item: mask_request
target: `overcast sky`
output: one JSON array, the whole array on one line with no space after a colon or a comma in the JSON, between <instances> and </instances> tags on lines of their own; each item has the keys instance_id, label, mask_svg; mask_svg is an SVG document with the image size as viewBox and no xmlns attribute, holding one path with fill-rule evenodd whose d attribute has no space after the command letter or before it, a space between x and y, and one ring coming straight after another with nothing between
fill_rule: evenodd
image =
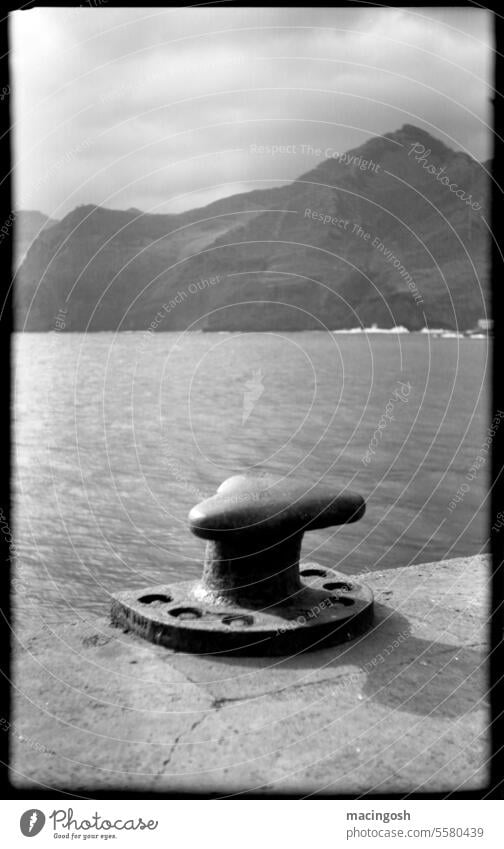
<instances>
[{"instance_id":1,"label":"overcast sky","mask_svg":"<svg viewBox=\"0 0 504 849\"><path fill-rule=\"evenodd\" d=\"M412 123L480 160L491 156L491 107L493 72L492 18L488 12L469 9L248 9L244 8L142 9L108 9L39 9L15 12L11 17L11 70L13 74L14 174L16 209L38 209L58 219L81 203L95 203L114 208L136 207L149 212L175 212L202 205L223 196L292 180L318 163L301 145L347 151L372 137ZM254 153L253 145L292 145L290 153L276 156Z\"/></svg>"}]
</instances>

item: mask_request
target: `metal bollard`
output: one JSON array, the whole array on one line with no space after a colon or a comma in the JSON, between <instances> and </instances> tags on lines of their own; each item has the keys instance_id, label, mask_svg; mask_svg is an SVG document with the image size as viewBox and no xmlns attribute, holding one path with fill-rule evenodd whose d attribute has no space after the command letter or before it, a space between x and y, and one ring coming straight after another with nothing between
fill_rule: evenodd
<instances>
[{"instance_id":1,"label":"metal bollard","mask_svg":"<svg viewBox=\"0 0 504 849\"><path fill-rule=\"evenodd\" d=\"M285 655L322 648L352 639L369 628L373 619L373 597L369 588L331 569L326 569L315 563L299 563L303 532L359 520L365 512L365 503L361 496L347 492L339 493L321 484L308 489L301 482L277 481L271 476L246 474L234 476L226 480L213 495L190 510L189 521L191 532L208 541L201 580L152 587L138 592L126 591L113 596L111 613L112 623L149 640L176 650L200 654Z\"/></svg>"}]
</instances>

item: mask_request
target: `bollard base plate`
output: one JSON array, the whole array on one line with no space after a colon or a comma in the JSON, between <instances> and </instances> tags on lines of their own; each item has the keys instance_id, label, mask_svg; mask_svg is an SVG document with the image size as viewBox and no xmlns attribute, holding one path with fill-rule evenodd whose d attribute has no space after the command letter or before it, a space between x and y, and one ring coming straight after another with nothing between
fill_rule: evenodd
<instances>
[{"instance_id":1,"label":"bollard base plate","mask_svg":"<svg viewBox=\"0 0 504 849\"><path fill-rule=\"evenodd\" d=\"M373 623L373 595L368 587L348 576L312 563L300 563L301 587L297 592L278 604L255 609L223 601L219 603L201 602L200 583L195 581L155 586L136 591L125 591L112 596L111 619L113 624L152 642L174 650L199 654L216 654L254 656L282 656L325 648L351 640L368 630Z\"/></svg>"}]
</instances>

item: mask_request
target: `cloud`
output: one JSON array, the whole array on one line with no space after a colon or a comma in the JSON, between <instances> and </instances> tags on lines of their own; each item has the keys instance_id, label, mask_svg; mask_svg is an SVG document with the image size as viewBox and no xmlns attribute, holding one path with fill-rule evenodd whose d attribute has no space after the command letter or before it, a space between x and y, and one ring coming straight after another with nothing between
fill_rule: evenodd
<instances>
[{"instance_id":1,"label":"cloud","mask_svg":"<svg viewBox=\"0 0 504 849\"><path fill-rule=\"evenodd\" d=\"M490 156L489 124L493 43L490 13L471 9L255 9L251 8L133 9L36 9L11 15L11 64L14 81L15 192L17 208L37 208L59 218L80 203L97 203L118 208L134 206L147 210L178 211L242 190L294 179L315 164L298 155L272 159L250 154L251 144L312 144L344 151L363 143L368 138L412 122L479 159Z\"/></svg>"}]
</instances>

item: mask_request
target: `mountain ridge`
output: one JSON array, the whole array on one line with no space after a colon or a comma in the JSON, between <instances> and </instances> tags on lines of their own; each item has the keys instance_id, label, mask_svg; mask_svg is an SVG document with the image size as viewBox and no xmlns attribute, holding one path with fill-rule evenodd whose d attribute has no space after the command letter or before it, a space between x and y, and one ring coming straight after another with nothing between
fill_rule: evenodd
<instances>
[{"instance_id":1,"label":"mountain ridge","mask_svg":"<svg viewBox=\"0 0 504 849\"><path fill-rule=\"evenodd\" d=\"M490 188L485 166L462 152L455 151L423 130L407 124L395 132L369 138L361 146L321 161L290 183L233 195L181 213L144 213L136 209L114 210L92 204L79 206L39 233L18 270L15 292L15 327L20 330L52 331L59 308L67 309L66 330L147 330L155 315L182 290L191 295L166 312L158 330L187 329L223 330L304 329L328 326L333 329L377 323L386 328L401 324L413 330L428 324L467 329L487 312L490 252L485 220L489 217ZM476 212L414 157L411 149L415 144L429 151L428 164L442 171L482 209ZM189 293L191 283L217 278L219 282Z\"/></svg>"}]
</instances>

